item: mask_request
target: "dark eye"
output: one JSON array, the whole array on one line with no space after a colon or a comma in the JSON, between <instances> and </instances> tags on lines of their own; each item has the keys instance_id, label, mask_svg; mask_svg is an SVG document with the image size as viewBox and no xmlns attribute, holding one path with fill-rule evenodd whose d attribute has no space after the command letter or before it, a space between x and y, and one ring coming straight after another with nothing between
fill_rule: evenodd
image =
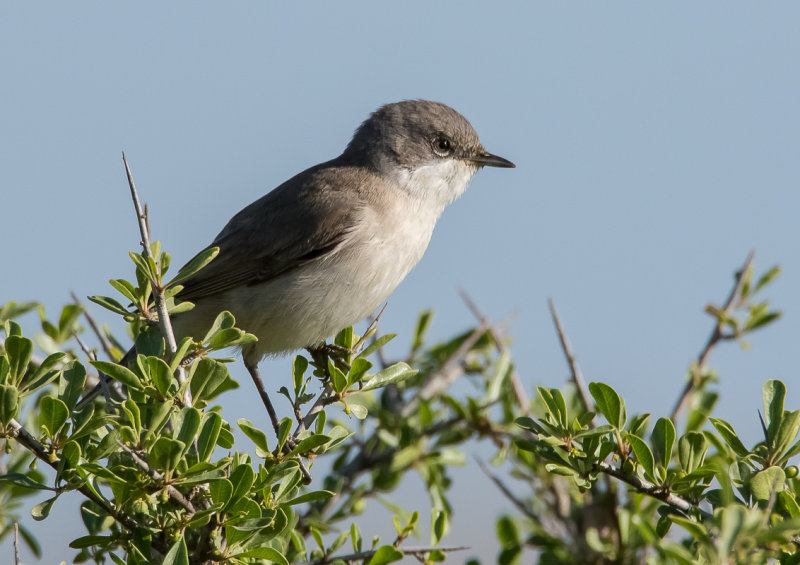
<instances>
[{"instance_id":1,"label":"dark eye","mask_svg":"<svg viewBox=\"0 0 800 565\"><path fill-rule=\"evenodd\" d=\"M434 152L438 155L442 157L448 156L452 151L452 144L450 140L446 137L440 135L435 137L432 142L432 147Z\"/></svg>"}]
</instances>

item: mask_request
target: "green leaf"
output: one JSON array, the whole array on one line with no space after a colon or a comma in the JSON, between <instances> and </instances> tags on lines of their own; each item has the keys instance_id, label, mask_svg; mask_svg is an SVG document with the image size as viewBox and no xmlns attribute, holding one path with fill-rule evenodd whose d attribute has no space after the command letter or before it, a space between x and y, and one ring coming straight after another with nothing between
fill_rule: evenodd
<instances>
[{"instance_id":1,"label":"green leaf","mask_svg":"<svg viewBox=\"0 0 800 565\"><path fill-rule=\"evenodd\" d=\"M69 416L69 410L66 405L62 400L53 397L45 396L41 401L40 424L48 431L48 436L52 439L56 437L63 427Z\"/></svg>"},{"instance_id":2,"label":"green leaf","mask_svg":"<svg viewBox=\"0 0 800 565\"><path fill-rule=\"evenodd\" d=\"M634 434L629 434L628 439L632 447L638 461L642 466L648 479L652 481L657 482L655 470L655 462L652 452L646 442Z\"/></svg>"},{"instance_id":3,"label":"green leaf","mask_svg":"<svg viewBox=\"0 0 800 565\"><path fill-rule=\"evenodd\" d=\"M255 475L253 469L247 464L241 464L232 472L229 479L233 487L233 492L230 498L229 504L232 504L246 496L249 492L255 480Z\"/></svg>"},{"instance_id":4,"label":"green leaf","mask_svg":"<svg viewBox=\"0 0 800 565\"><path fill-rule=\"evenodd\" d=\"M347 375L348 379L348 385L350 386L362 380L368 371L373 365L371 362L363 358L355 358Z\"/></svg>"},{"instance_id":5,"label":"green leaf","mask_svg":"<svg viewBox=\"0 0 800 565\"><path fill-rule=\"evenodd\" d=\"M794 441L800 429L800 411L785 411L780 423L774 435L774 442L771 450L776 459L782 458Z\"/></svg>"},{"instance_id":6,"label":"green leaf","mask_svg":"<svg viewBox=\"0 0 800 565\"><path fill-rule=\"evenodd\" d=\"M201 413L196 409L192 407L186 407L181 410L182 420L178 434L176 438L177 439L188 447L193 443L196 434L201 422Z\"/></svg>"},{"instance_id":7,"label":"green leaf","mask_svg":"<svg viewBox=\"0 0 800 565\"><path fill-rule=\"evenodd\" d=\"M169 550L163 561L163 565L189 565L188 553L184 537L180 536L173 546Z\"/></svg>"},{"instance_id":8,"label":"green leaf","mask_svg":"<svg viewBox=\"0 0 800 565\"><path fill-rule=\"evenodd\" d=\"M33 341L27 338L15 335L10 335L5 341L4 345L10 373L11 384L18 386L27 371L28 365L33 354L34 346Z\"/></svg>"},{"instance_id":9,"label":"green leaf","mask_svg":"<svg viewBox=\"0 0 800 565\"><path fill-rule=\"evenodd\" d=\"M703 434L699 432L688 432L681 437L678 443L678 450L679 460L681 467L685 472L690 473L696 470L703 462L707 448L705 438Z\"/></svg>"},{"instance_id":10,"label":"green leaf","mask_svg":"<svg viewBox=\"0 0 800 565\"><path fill-rule=\"evenodd\" d=\"M589 384L589 390L595 400L596 405L598 409L606 418L611 425L618 429L623 429L626 421L626 414L624 402L615 390L605 383L594 382Z\"/></svg>"},{"instance_id":11,"label":"green leaf","mask_svg":"<svg viewBox=\"0 0 800 565\"><path fill-rule=\"evenodd\" d=\"M16 386L3 384L0 387L0 421L4 426L9 424L11 420L17 416L19 409L19 392Z\"/></svg>"},{"instance_id":12,"label":"green leaf","mask_svg":"<svg viewBox=\"0 0 800 565\"><path fill-rule=\"evenodd\" d=\"M64 368L63 375L66 385L63 392L60 397L69 408L73 409L79 400L82 394L86 379L86 371L83 365L76 361L72 361Z\"/></svg>"},{"instance_id":13,"label":"green leaf","mask_svg":"<svg viewBox=\"0 0 800 565\"><path fill-rule=\"evenodd\" d=\"M29 394L45 386L55 380L60 375L62 368L58 366L67 355L62 352L57 352L50 355L41 363L32 376L29 373L23 381L21 389L24 394ZM76 365L79 362L75 361Z\"/></svg>"},{"instance_id":14,"label":"green leaf","mask_svg":"<svg viewBox=\"0 0 800 565\"><path fill-rule=\"evenodd\" d=\"M774 266L766 271L759 279L752 292L753 295L768 284L778 276L780 275L782 270L780 266Z\"/></svg>"},{"instance_id":15,"label":"green leaf","mask_svg":"<svg viewBox=\"0 0 800 565\"><path fill-rule=\"evenodd\" d=\"M714 418L709 418L709 420L724 440L737 456L744 457L749 454L749 450L744 446L730 423L722 419Z\"/></svg>"},{"instance_id":16,"label":"green leaf","mask_svg":"<svg viewBox=\"0 0 800 565\"><path fill-rule=\"evenodd\" d=\"M773 493L783 491L785 487L786 478L784 470L781 467L773 466L760 471L751 477L750 482L751 492L756 499L764 501L769 500Z\"/></svg>"},{"instance_id":17,"label":"green leaf","mask_svg":"<svg viewBox=\"0 0 800 565\"><path fill-rule=\"evenodd\" d=\"M548 411L553 420L562 430L568 428L566 404L562 394L558 389L554 389L539 387L537 390L539 395L545 403Z\"/></svg>"},{"instance_id":18,"label":"green leaf","mask_svg":"<svg viewBox=\"0 0 800 565\"><path fill-rule=\"evenodd\" d=\"M214 504L223 506L227 505L233 492L233 484L228 480L223 478L221 479L213 480L209 482L209 493Z\"/></svg>"},{"instance_id":19,"label":"green leaf","mask_svg":"<svg viewBox=\"0 0 800 565\"><path fill-rule=\"evenodd\" d=\"M350 535L352 543L353 549L356 552L361 552L363 547L362 542L362 536L359 528L355 523L351 523L350 531Z\"/></svg>"},{"instance_id":20,"label":"green leaf","mask_svg":"<svg viewBox=\"0 0 800 565\"><path fill-rule=\"evenodd\" d=\"M113 298L102 296L89 296L88 299L93 302L113 312L125 316L130 312L119 302Z\"/></svg>"},{"instance_id":21,"label":"green leaf","mask_svg":"<svg viewBox=\"0 0 800 565\"><path fill-rule=\"evenodd\" d=\"M786 392L785 384L778 380L769 380L763 386L762 390L764 409L767 427L767 443L771 444L780 425L784 412L784 403Z\"/></svg>"},{"instance_id":22,"label":"green leaf","mask_svg":"<svg viewBox=\"0 0 800 565\"><path fill-rule=\"evenodd\" d=\"M138 299L136 287L129 281L122 279L113 279L109 281L110 285L124 296L132 303L136 303Z\"/></svg>"},{"instance_id":23,"label":"green leaf","mask_svg":"<svg viewBox=\"0 0 800 565\"><path fill-rule=\"evenodd\" d=\"M19 473L8 473L10 474L0 475L0 481L9 483L22 488L36 490L55 490L53 488L39 482L38 482L29 476Z\"/></svg>"},{"instance_id":24,"label":"green leaf","mask_svg":"<svg viewBox=\"0 0 800 565\"><path fill-rule=\"evenodd\" d=\"M327 443L332 439L328 436L319 434L315 434L300 441L294 449L290 453L290 455L305 454Z\"/></svg>"},{"instance_id":25,"label":"green leaf","mask_svg":"<svg viewBox=\"0 0 800 565\"><path fill-rule=\"evenodd\" d=\"M296 355L293 360L292 371L295 396L299 396L303 389L305 371L307 370L308 364L308 360L304 357L300 355Z\"/></svg>"},{"instance_id":26,"label":"green leaf","mask_svg":"<svg viewBox=\"0 0 800 565\"><path fill-rule=\"evenodd\" d=\"M391 334L386 334L378 338L371 344L364 349L356 358L363 358L367 357L376 351L395 338L397 336L396 332Z\"/></svg>"},{"instance_id":27,"label":"green leaf","mask_svg":"<svg viewBox=\"0 0 800 565\"><path fill-rule=\"evenodd\" d=\"M294 421L287 417L282 419L279 425L278 436L278 451L282 450L285 443L288 438Z\"/></svg>"},{"instance_id":28,"label":"green leaf","mask_svg":"<svg viewBox=\"0 0 800 565\"><path fill-rule=\"evenodd\" d=\"M199 434L197 443L198 457L198 461L208 461L210 458L216 446L222 424L222 418L217 412L211 412L206 414Z\"/></svg>"},{"instance_id":29,"label":"green leaf","mask_svg":"<svg viewBox=\"0 0 800 565\"><path fill-rule=\"evenodd\" d=\"M249 439L265 454L269 452L268 439L266 433L257 427L251 422L245 418L241 418L237 420L237 422L240 428Z\"/></svg>"},{"instance_id":30,"label":"green leaf","mask_svg":"<svg viewBox=\"0 0 800 565\"><path fill-rule=\"evenodd\" d=\"M428 330L433 317L433 310L427 310L420 313L416 325L412 342L412 353L417 351L424 345L424 337Z\"/></svg>"},{"instance_id":31,"label":"green leaf","mask_svg":"<svg viewBox=\"0 0 800 565\"><path fill-rule=\"evenodd\" d=\"M319 500L326 500L334 496L336 494L330 491L324 490L320 490L316 491L312 491L299 496L285 503L289 505L293 505Z\"/></svg>"},{"instance_id":32,"label":"green leaf","mask_svg":"<svg viewBox=\"0 0 800 565\"><path fill-rule=\"evenodd\" d=\"M403 553L391 545L385 545L378 548L373 556L367 563L367 565L381 565L399 560L403 558Z\"/></svg>"},{"instance_id":33,"label":"green leaf","mask_svg":"<svg viewBox=\"0 0 800 565\"><path fill-rule=\"evenodd\" d=\"M37 521L42 521L48 517L54 503L59 495L57 495L40 503L36 505L31 509L30 513L33 519Z\"/></svg>"},{"instance_id":34,"label":"green leaf","mask_svg":"<svg viewBox=\"0 0 800 565\"><path fill-rule=\"evenodd\" d=\"M183 442L162 436L154 444L150 452L150 462L158 468L166 470L172 470L176 468L187 446Z\"/></svg>"},{"instance_id":35,"label":"green leaf","mask_svg":"<svg viewBox=\"0 0 800 565\"><path fill-rule=\"evenodd\" d=\"M163 396L167 396L170 387L174 381L170 368L162 359L150 355L146 360L147 371L155 386L159 393Z\"/></svg>"},{"instance_id":36,"label":"green leaf","mask_svg":"<svg viewBox=\"0 0 800 565\"><path fill-rule=\"evenodd\" d=\"M290 563L284 555L274 548L265 546L247 550L242 553L237 553L234 557L241 558L265 559L271 562L281 565L288 565Z\"/></svg>"},{"instance_id":37,"label":"green leaf","mask_svg":"<svg viewBox=\"0 0 800 565\"><path fill-rule=\"evenodd\" d=\"M138 376L126 367L113 362L97 361L90 361L90 364L103 373L131 389L142 390L142 384Z\"/></svg>"},{"instance_id":38,"label":"green leaf","mask_svg":"<svg viewBox=\"0 0 800 565\"><path fill-rule=\"evenodd\" d=\"M384 387L390 384L396 384L401 382L418 374L418 371L413 369L404 362L399 362L394 364L389 367L374 374L359 392L364 392Z\"/></svg>"},{"instance_id":39,"label":"green leaf","mask_svg":"<svg viewBox=\"0 0 800 565\"><path fill-rule=\"evenodd\" d=\"M670 419L664 418L659 418L655 424L651 438L653 443L655 454L661 464L662 470L666 471L672 455L673 447L676 435L674 424Z\"/></svg>"},{"instance_id":40,"label":"green leaf","mask_svg":"<svg viewBox=\"0 0 800 565\"><path fill-rule=\"evenodd\" d=\"M191 380L190 385L193 401L197 405L201 402L206 402L214 397L216 390L229 378L227 367L222 363L213 359L205 358L199 361L195 366L190 376Z\"/></svg>"}]
</instances>

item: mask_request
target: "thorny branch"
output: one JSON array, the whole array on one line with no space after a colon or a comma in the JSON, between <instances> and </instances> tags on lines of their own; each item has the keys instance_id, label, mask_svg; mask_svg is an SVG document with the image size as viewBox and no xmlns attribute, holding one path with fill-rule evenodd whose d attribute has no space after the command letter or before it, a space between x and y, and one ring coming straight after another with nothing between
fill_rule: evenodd
<instances>
[{"instance_id":1,"label":"thorny branch","mask_svg":"<svg viewBox=\"0 0 800 565\"><path fill-rule=\"evenodd\" d=\"M724 337L723 330L724 324L722 315L717 321L705 345L699 354L689 378L677 400L671 413L670 418L674 421L687 402L691 394L699 383L706 368L711 353L716 346ZM736 273L734 285L722 309L722 313L726 316L731 315L739 305L742 289L749 269L753 260L754 254L752 250L748 255L743 267Z\"/></svg>"},{"instance_id":2,"label":"thorny branch","mask_svg":"<svg viewBox=\"0 0 800 565\"><path fill-rule=\"evenodd\" d=\"M486 327L498 350L502 355L507 352L505 345L496 332L488 319L471 298L463 289L459 289L459 293L462 299L482 326ZM518 373L515 368L511 375L511 380L517 402L523 415L529 414L530 403Z\"/></svg>"},{"instance_id":3,"label":"thorny branch","mask_svg":"<svg viewBox=\"0 0 800 565\"><path fill-rule=\"evenodd\" d=\"M158 314L158 322L162 335L166 342L170 360L177 352L177 344L168 313L164 289L156 280L152 280L153 294ZM151 254L150 235L147 215L143 212L128 162L123 151L122 155L132 199L136 213L142 240L143 256L156 262L159 258L153 258ZM184 368L179 364L177 371L177 380L182 384L186 379ZM191 394L187 388L184 399L184 405L191 404Z\"/></svg>"},{"instance_id":4,"label":"thorny branch","mask_svg":"<svg viewBox=\"0 0 800 565\"><path fill-rule=\"evenodd\" d=\"M564 354L569 366L571 378L578 394L584 409L587 412L592 410L592 405L586 384L583 378L582 373L578 365L565 331L563 327L552 299L548 299L548 305L559 339Z\"/></svg>"}]
</instances>

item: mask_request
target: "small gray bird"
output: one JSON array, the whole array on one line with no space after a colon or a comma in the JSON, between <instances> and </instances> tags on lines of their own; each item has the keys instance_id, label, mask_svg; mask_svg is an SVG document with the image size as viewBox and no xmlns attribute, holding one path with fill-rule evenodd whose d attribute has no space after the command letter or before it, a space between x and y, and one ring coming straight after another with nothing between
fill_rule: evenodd
<instances>
[{"instance_id":1,"label":"small gray bird","mask_svg":"<svg viewBox=\"0 0 800 565\"><path fill-rule=\"evenodd\" d=\"M487 152L469 121L445 104L422 100L412 100L384 105L363 122L341 156L301 172L236 214L213 241L220 254L207 266L186 281L178 298L193 302L196 308L175 317L173 325L177 340L185 336L203 337L220 311L232 311L238 327L257 336L258 341L244 347L242 353L247 368L256 380L258 361L266 355L313 346L373 313L421 259L441 211L463 193L475 172L483 166L514 167L512 162Z\"/></svg>"}]
</instances>

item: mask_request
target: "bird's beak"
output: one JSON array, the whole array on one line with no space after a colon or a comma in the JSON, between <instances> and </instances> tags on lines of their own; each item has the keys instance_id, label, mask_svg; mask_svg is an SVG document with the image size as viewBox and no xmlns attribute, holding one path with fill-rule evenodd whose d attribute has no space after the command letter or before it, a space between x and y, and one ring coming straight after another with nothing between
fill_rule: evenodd
<instances>
[{"instance_id":1,"label":"bird's beak","mask_svg":"<svg viewBox=\"0 0 800 565\"><path fill-rule=\"evenodd\" d=\"M485 151L474 156L468 157L468 159L479 166L487 166L505 168L515 168L515 164L507 159L492 154Z\"/></svg>"}]
</instances>

